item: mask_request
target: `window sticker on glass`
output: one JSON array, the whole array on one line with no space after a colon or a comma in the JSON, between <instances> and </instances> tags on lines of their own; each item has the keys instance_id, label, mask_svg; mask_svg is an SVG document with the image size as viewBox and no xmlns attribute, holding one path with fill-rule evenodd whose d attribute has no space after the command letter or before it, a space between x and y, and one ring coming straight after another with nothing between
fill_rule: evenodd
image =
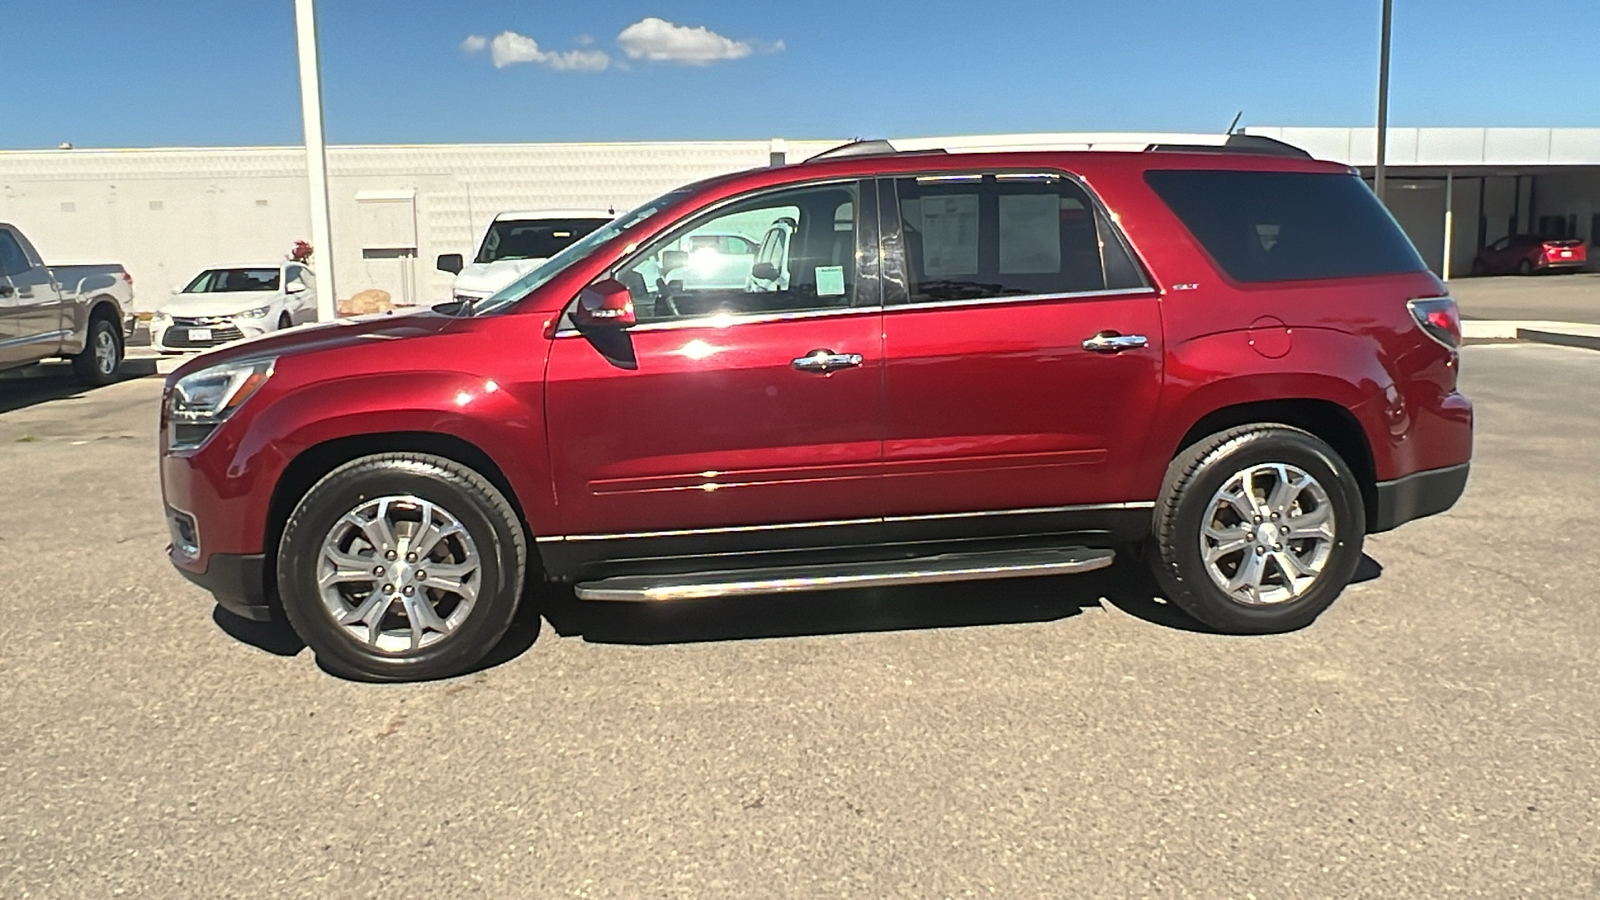
<instances>
[{"instance_id":1,"label":"window sticker on glass","mask_svg":"<svg viewBox=\"0 0 1600 900\"><path fill-rule=\"evenodd\" d=\"M921 200L922 249L924 254L923 268L926 276L972 275L978 272L978 197L975 193L926 197Z\"/></svg>"},{"instance_id":2,"label":"window sticker on glass","mask_svg":"<svg viewBox=\"0 0 1600 900\"><path fill-rule=\"evenodd\" d=\"M828 266L826 267L819 267L815 270L817 293L819 297L840 296L845 293L844 268L840 266Z\"/></svg>"}]
</instances>

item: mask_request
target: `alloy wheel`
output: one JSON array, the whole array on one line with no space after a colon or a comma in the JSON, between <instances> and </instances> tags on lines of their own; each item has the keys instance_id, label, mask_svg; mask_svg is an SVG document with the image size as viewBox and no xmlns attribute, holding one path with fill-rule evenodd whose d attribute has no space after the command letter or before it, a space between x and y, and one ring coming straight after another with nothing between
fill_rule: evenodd
<instances>
[{"instance_id":1,"label":"alloy wheel","mask_svg":"<svg viewBox=\"0 0 1600 900\"><path fill-rule=\"evenodd\" d=\"M402 653L426 647L452 635L471 614L481 586L480 552L462 522L442 506L412 495L388 495L366 501L339 518L323 541L316 575L323 606L336 623L353 639L385 653Z\"/></svg>"},{"instance_id":2,"label":"alloy wheel","mask_svg":"<svg viewBox=\"0 0 1600 900\"><path fill-rule=\"evenodd\" d=\"M1328 492L1313 476L1296 466L1280 463L1256 464L1229 477L1212 497L1200 531L1200 552L1210 578L1235 602L1255 606L1287 603L1305 594L1325 568L1334 548L1337 524Z\"/></svg>"}]
</instances>

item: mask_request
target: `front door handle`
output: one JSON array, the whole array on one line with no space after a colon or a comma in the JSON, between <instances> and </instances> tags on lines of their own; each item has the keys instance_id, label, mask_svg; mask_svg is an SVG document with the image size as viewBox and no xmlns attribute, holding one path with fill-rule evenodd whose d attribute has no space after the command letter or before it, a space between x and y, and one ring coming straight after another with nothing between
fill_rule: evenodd
<instances>
[{"instance_id":1,"label":"front door handle","mask_svg":"<svg viewBox=\"0 0 1600 900\"><path fill-rule=\"evenodd\" d=\"M827 374L840 369L855 367L862 364L863 358L862 354L848 353L840 354L827 349L817 349L791 361L792 367L799 370Z\"/></svg>"},{"instance_id":2,"label":"front door handle","mask_svg":"<svg viewBox=\"0 0 1600 900\"><path fill-rule=\"evenodd\" d=\"M1087 351L1106 353L1113 353L1125 350L1145 348L1149 343L1147 337L1143 335L1122 335L1112 331L1104 331L1084 341L1081 346Z\"/></svg>"}]
</instances>

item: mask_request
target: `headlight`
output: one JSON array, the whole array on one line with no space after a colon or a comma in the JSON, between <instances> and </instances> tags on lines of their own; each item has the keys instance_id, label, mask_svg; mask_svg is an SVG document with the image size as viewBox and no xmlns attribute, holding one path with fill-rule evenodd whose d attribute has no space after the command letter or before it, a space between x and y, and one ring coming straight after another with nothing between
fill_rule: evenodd
<instances>
[{"instance_id":1,"label":"headlight","mask_svg":"<svg viewBox=\"0 0 1600 900\"><path fill-rule=\"evenodd\" d=\"M173 386L168 397L169 449L182 450L197 448L252 395L262 386L272 373L275 359L263 359L220 364L190 374L180 379Z\"/></svg>"},{"instance_id":2,"label":"headlight","mask_svg":"<svg viewBox=\"0 0 1600 900\"><path fill-rule=\"evenodd\" d=\"M271 309L270 305L248 310L240 314L240 317L249 318L263 318L267 316Z\"/></svg>"}]
</instances>

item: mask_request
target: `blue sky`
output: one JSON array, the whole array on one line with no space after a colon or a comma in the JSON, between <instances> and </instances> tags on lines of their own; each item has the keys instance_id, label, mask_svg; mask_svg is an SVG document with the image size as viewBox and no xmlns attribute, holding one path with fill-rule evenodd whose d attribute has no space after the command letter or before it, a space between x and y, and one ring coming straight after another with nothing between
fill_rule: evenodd
<instances>
[{"instance_id":1,"label":"blue sky","mask_svg":"<svg viewBox=\"0 0 1600 900\"><path fill-rule=\"evenodd\" d=\"M333 143L819 138L1065 130L1221 131L1239 109L1247 125L1361 125L1374 119L1379 0L1214 0L981 0L797 0L793 2L500 0L320 0L318 7L327 134ZM0 148L143 146L287 145L301 141L292 0L0 0L7 91ZM1600 126L1600 71L1592 46L1600 30L1600 4L1587 0L1396 0L1391 122L1395 125Z\"/></svg>"}]
</instances>

